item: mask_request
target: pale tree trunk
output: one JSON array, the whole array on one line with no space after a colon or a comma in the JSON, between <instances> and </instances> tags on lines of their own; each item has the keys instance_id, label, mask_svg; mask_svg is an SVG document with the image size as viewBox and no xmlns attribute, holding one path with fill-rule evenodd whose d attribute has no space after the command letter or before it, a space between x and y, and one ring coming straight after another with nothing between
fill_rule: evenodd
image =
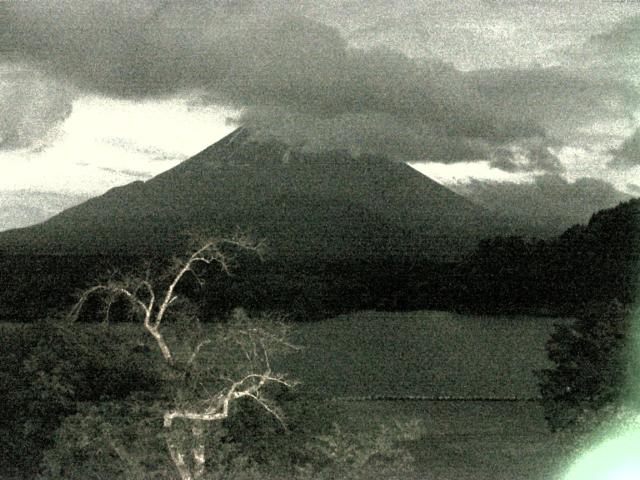
<instances>
[{"instance_id":1,"label":"pale tree trunk","mask_svg":"<svg viewBox=\"0 0 640 480\"><path fill-rule=\"evenodd\" d=\"M272 375L269 363L268 352L261 338L253 338L254 333L244 331L238 347L245 353L250 366L256 360L265 365L265 373L250 373L215 396L207 395L218 404L200 411L187 409L167 411L164 415L164 428L171 428L173 419L180 418L191 422L192 445L190 450L179 441L175 441L167 430L166 443L171 458L179 474L181 480L202 480L205 475L206 462L204 422L220 421L229 416L229 404L238 398L247 397L257 402L271 414L281 421L277 411L261 395L261 389L266 383L273 382L291 386L281 375ZM121 280L114 280L90 288L83 293L69 315L69 319L76 320L82 307L90 295L97 293L104 293L114 296L122 295L128 300L133 311L144 314L144 326L155 340L165 362L170 366L176 367L175 358L160 329L165 314L177 299L175 289L183 277L190 271L200 281L193 269L195 265L217 263L225 273L229 273L229 260L220 247L224 243L255 252L261 257L262 243L255 243L245 236L240 235L229 240L210 240L188 257L181 265L175 274L169 286L162 292L156 290L148 278L125 277ZM195 347L187 363L188 368L194 363L202 347L212 342L205 339ZM276 342L280 347L294 349L284 338L269 336L264 338ZM126 458L120 450L115 451L124 459Z\"/></svg>"},{"instance_id":2,"label":"pale tree trunk","mask_svg":"<svg viewBox=\"0 0 640 480\"><path fill-rule=\"evenodd\" d=\"M179 447L174 444L170 439L167 439L167 446L171 457L179 473L181 480L195 480L194 476L191 472L185 460L184 455L180 451Z\"/></svg>"},{"instance_id":3,"label":"pale tree trunk","mask_svg":"<svg viewBox=\"0 0 640 480\"><path fill-rule=\"evenodd\" d=\"M191 468L187 462L188 456L184 454L184 450L169 437L166 438L166 442L172 460L178 471L181 480L200 480L204 478L206 465L205 448L205 440L204 429L201 421L197 421L192 426L191 430L193 443L191 452L193 464Z\"/></svg>"},{"instance_id":4,"label":"pale tree trunk","mask_svg":"<svg viewBox=\"0 0 640 480\"><path fill-rule=\"evenodd\" d=\"M156 341L165 361L170 365L173 363L173 359L172 354L170 349L165 341L163 336L158 329L150 325L148 321L145 321L145 327L154 338Z\"/></svg>"},{"instance_id":5,"label":"pale tree trunk","mask_svg":"<svg viewBox=\"0 0 640 480\"><path fill-rule=\"evenodd\" d=\"M200 422L198 422L192 426L192 431L194 444L192 450L194 465L194 480L198 480L204 477L205 469L205 444L204 429Z\"/></svg>"}]
</instances>

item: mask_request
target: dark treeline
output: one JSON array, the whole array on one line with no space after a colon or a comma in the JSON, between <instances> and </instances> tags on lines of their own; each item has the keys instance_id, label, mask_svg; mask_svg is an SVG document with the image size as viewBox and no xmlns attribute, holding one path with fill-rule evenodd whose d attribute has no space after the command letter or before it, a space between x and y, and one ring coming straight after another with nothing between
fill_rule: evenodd
<instances>
[{"instance_id":1,"label":"dark treeline","mask_svg":"<svg viewBox=\"0 0 640 480\"><path fill-rule=\"evenodd\" d=\"M436 292L441 289L440 280L449 277L454 265L394 258L370 260L349 260L319 263L269 259L261 261L249 255L236 259L231 277L215 267L201 273L204 285L187 276L179 292L202 306L203 320L212 321L226 316L234 307L241 306L251 311L266 310L282 312L293 320L312 320L359 309L403 310L422 307L446 307L445 296ZM26 256L4 255L0 257L3 288L0 294L0 321L31 321L43 318L53 311L68 311L82 290L109 276L109 272L146 269L150 265L159 271L170 261L161 257L153 259L125 256L108 256L48 255Z\"/></svg>"},{"instance_id":2,"label":"dark treeline","mask_svg":"<svg viewBox=\"0 0 640 480\"><path fill-rule=\"evenodd\" d=\"M623 304L629 304L635 301L640 271L640 199L634 199L612 208L594 214L587 225L574 225L557 238L546 240L527 240L517 237L501 237L483 241L469 259L458 266L457 278L462 279L461 295L457 304L474 311L511 312L525 313L532 312L547 312L554 315L572 315L583 311L593 304L605 304L615 300Z\"/></svg>"},{"instance_id":3,"label":"dark treeline","mask_svg":"<svg viewBox=\"0 0 640 480\"><path fill-rule=\"evenodd\" d=\"M270 257L262 262L249 255L237 257L232 277L214 269L205 272L204 288L194 281L186 282L182 293L201 303L206 320L216 320L236 306L242 306L249 310L280 310L295 320L311 320L359 309L404 310L433 308L483 313L523 313L558 315L575 315L594 303L607 303L615 299L626 305L634 300L640 270L640 200L635 199L595 214L587 225L575 225L556 238L544 240L515 237L496 237L482 241L474 252L461 262L449 263L404 257L331 261L304 261ZM64 309L72 304L75 291L94 283L111 268L131 269L133 265L150 265L160 270L167 262L162 259L143 259L125 256L21 256L3 255L0 259L3 289L0 295L0 321L30 321L44 316L52 309Z\"/></svg>"}]
</instances>

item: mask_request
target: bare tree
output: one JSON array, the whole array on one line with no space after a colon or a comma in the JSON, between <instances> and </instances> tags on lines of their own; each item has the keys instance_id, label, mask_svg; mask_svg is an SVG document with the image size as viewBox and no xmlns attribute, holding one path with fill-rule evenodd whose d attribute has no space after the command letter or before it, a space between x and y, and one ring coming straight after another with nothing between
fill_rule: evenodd
<instances>
[{"instance_id":1,"label":"bare tree","mask_svg":"<svg viewBox=\"0 0 640 480\"><path fill-rule=\"evenodd\" d=\"M289 330L287 325L276 319L268 318L259 324L254 323L242 310L236 310L229 324L208 328L206 334L201 331L193 345L185 348L170 344L163 321L179 304L176 289L187 273L193 275L198 282L202 282L197 266L216 264L229 275L233 259L229 249L240 249L262 255L263 244L254 242L244 235L237 235L229 239L210 239L201 242L187 258L176 259L163 287L149 275L112 277L107 281L91 287L81 293L69 316L71 320L76 320L87 300L93 295L99 295L105 302L104 314L107 321L111 304L118 298L125 299L132 312L141 318L145 329L153 337L164 362L171 374L169 378L180 392L164 413L164 424L167 449L182 480L198 480L204 476L206 464L205 437L205 423L225 420L229 416L232 403L242 398L252 399L279 421L283 421L280 409L265 396L265 387L270 384L278 384L290 387L294 383L281 374L272 371L270 358L273 353L298 349L288 341ZM177 420L192 440L187 442L173 431ZM216 364L223 350L233 358L231 366ZM194 332L182 332L193 338Z\"/></svg>"}]
</instances>

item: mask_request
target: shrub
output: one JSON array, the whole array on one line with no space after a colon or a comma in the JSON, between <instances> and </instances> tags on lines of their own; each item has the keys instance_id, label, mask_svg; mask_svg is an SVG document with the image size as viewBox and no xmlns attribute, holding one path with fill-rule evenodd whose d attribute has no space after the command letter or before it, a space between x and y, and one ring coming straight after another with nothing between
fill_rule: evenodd
<instances>
[{"instance_id":1,"label":"shrub","mask_svg":"<svg viewBox=\"0 0 640 480\"><path fill-rule=\"evenodd\" d=\"M160 406L146 400L142 401L133 400L80 405L76 413L65 418L55 433L52 447L43 455L38 480L82 480L92 478L139 480L149 479L168 480L175 478L174 468L166 452L162 428L162 415Z\"/></svg>"},{"instance_id":2,"label":"shrub","mask_svg":"<svg viewBox=\"0 0 640 480\"><path fill-rule=\"evenodd\" d=\"M337 478L354 480L376 478L401 478L413 469L414 460L408 449L409 442L418 440L423 434L422 425L416 422L401 423L397 422L381 425L377 431L349 432L330 422L330 410L320 406L321 414L316 419L308 417L315 402L306 404L299 397L283 402L285 412L291 413L288 431L263 412L252 410L256 406L250 402L238 402L233 413L226 422L206 425L207 449L207 472L204 477L209 480L284 480L325 480ZM107 478L115 480L163 480L175 477L175 468L167 454L161 418L164 405L135 397L127 401L109 402L82 405L76 413L65 418L56 432L53 446L44 456L39 480L77 480L89 478Z\"/></svg>"},{"instance_id":3,"label":"shrub","mask_svg":"<svg viewBox=\"0 0 640 480\"><path fill-rule=\"evenodd\" d=\"M310 446L317 454L318 474L311 477L321 479L338 478L346 480L396 478L403 478L414 470L414 458L407 447L410 442L420 439L424 434L423 426L419 421L403 422L394 421L387 424L381 424L377 431L355 432L346 432L335 423L330 433L318 437Z\"/></svg>"},{"instance_id":4,"label":"shrub","mask_svg":"<svg viewBox=\"0 0 640 480\"><path fill-rule=\"evenodd\" d=\"M40 480L103 478L129 480L175 478L175 467L167 453L162 417L167 405L138 393L125 400L80 405L75 413L63 419L53 438L53 444L43 457ZM318 404L304 401L285 392L275 394L287 420L287 429L252 401L236 402L231 416L223 422L205 425L207 457L207 468L212 478L237 478L242 476L282 474L294 475L302 466L313 463L315 456L307 445L311 438L330 428L325 415L322 424L318 421ZM190 438L184 437L180 442L188 442Z\"/></svg>"},{"instance_id":5,"label":"shrub","mask_svg":"<svg viewBox=\"0 0 640 480\"><path fill-rule=\"evenodd\" d=\"M2 330L2 344L5 348L0 353L3 370L0 379L0 401L5 408L14 413L10 416L2 416L0 422L0 438L3 453L0 467L5 472L27 475L33 473L45 449L51 446L54 433L65 417L74 413L83 402L95 402L101 400L122 400L136 392L157 390L159 374L151 367L146 350L140 347L139 340L121 329L116 330L94 325L70 325L54 321L44 321L39 323Z\"/></svg>"},{"instance_id":6,"label":"shrub","mask_svg":"<svg viewBox=\"0 0 640 480\"><path fill-rule=\"evenodd\" d=\"M546 346L549 359L556 365L552 368L537 372L545 415L552 430L560 430L569 427L590 411L597 411L628 396L628 387L626 381L630 378L636 366L635 361L630 354L630 324L631 312L617 301L607 305L594 305L571 325L559 325Z\"/></svg>"}]
</instances>

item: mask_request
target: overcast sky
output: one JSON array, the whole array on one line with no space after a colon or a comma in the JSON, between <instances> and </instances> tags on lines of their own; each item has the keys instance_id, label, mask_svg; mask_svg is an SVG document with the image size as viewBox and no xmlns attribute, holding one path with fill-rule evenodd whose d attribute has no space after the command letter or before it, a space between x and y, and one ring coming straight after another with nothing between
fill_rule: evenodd
<instances>
[{"instance_id":1,"label":"overcast sky","mask_svg":"<svg viewBox=\"0 0 640 480\"><path fill-rule=\"evenodd\" d=\"M538 198L567 195L600 208L603 198L623 198L622 193L639 194L640 169L640 2L607 0L467 0L463 1L407 0L206 0L183 1L25 0L0 3L0 192L19 192L24 201L33 192L52 192L84 198L137 179L147 179L204 148L240 124L250 125L256 136L275 136L305 149L345 148L357 153L376 152L407 163L444 184L461 184L480 200L522 187L522 192L538 191Z\"/></svg>"}]
</instances>

